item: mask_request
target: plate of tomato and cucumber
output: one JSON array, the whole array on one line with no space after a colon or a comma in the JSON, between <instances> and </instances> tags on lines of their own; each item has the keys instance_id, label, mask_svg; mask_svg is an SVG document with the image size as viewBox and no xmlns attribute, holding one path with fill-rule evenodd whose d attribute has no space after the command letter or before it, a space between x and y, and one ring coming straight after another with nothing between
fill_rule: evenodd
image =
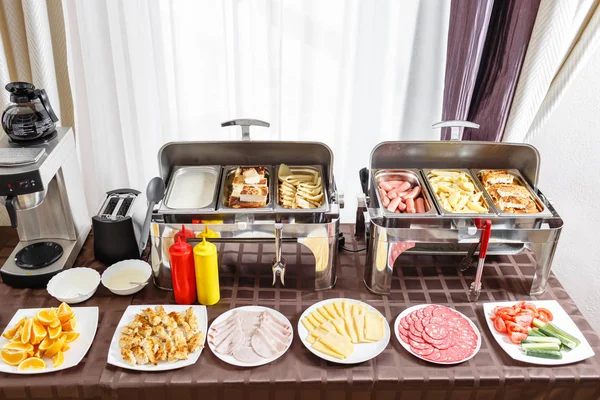
<instances>
[{"instance_id":1,"label":"plate of tomato and cucumber","mask_svg":"<svg viewBox=\"0 0 600 400\"><path fill-rule=\"evenodd\" d=\"M502 349L513 359L528 363L544 365L560 365L574 363L596 355L578 327L557 301L551 300L542 301L525 301L493 302L484 304L484 312L490 331Z\"/></svg>"}]
</instances>

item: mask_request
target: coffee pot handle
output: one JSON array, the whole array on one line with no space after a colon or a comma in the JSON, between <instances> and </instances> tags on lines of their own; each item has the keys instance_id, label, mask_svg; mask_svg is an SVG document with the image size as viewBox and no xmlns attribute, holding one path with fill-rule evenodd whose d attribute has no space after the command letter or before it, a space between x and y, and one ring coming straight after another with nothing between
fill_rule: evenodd
<instances>
[{"instance_id":1,"label":"coffee pot handle","mask_svg":"<svg viewBox=\"0 0 600 400\"><path fill-rule=\"evenodd\" d=\"M39 98L43 106L49 115L51 119L53 122L57 122L58 118L54 112L52 107L49 101L46 91L43 89L37 89L36 92L37 97Z\"/></svg>"},{"instance_id":2,"label":"coffee pot handle","mask_svg":"<svg viewBox=\"0 0 600 400\"><path fill-rule=\"evenodd\" d=\"M11 222L11 227L16 229L17 225L17 219L16 210L17 198L14 196L6 196L5 201L4 199L4 204L6 208Z\"/></svg>"}]
</instances>

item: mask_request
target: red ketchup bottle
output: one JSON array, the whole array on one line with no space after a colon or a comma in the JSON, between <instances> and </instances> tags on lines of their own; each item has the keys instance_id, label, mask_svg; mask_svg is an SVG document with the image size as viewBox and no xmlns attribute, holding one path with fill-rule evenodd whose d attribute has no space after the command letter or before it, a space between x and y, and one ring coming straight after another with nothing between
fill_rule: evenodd
<instances>
[{"instance_id":1,"label":"red ketchup bottle","mask_svg":"<svg viewBox=\"0 0 600 400\"><path fill-rule=\"evenodd\" d=\"M179 236L184 242L189 238L196 238L196 236L193 231L187 230L183 224L182 227L180 231L175 234L174 239L177 242Z\"/></svg>"},{"instance_id":2,"label":"red ketchup bottle","mask_svg":"<svg viewBox=\"0 0 600 400\"><path fill-rule=\"evenodd\" d=\"M169 249L170 261L174 294L176 303L186 305L192 304L196 301L197 297L195 278L195 269L192 246L183 240L182 236L178 236L175 243Z\"/></svg>"}]
</instances>

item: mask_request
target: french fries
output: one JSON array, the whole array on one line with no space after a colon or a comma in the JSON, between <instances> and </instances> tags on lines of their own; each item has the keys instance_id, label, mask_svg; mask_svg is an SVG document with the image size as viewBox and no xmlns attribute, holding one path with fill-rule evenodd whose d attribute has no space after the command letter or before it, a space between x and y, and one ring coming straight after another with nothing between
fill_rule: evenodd
<instances>
[{"instance_id":1,"label":"french fries","mask_svg":"<svg viewBox=\"0 0 600 400\"><path fill-rule=\"evenodd\" d=\"M454 213L487 213L488 209L484 201L481 191L478 191L474 183L468 175L464 171L442 170L431 170L427 177L434 193L442 207L447 211Z\"/></svg>"}]
</instances>

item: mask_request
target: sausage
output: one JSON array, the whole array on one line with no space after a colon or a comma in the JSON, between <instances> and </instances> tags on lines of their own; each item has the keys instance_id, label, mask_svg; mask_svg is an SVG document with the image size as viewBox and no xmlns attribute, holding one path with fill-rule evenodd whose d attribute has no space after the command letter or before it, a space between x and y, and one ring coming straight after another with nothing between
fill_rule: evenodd
<instances>
[{"instance_id":1,"label":"sausage","mask_svg":"<svg viewBox=\"0 0 600 400\"><path fill-rule=\"evenodd\" d=\"M390 199L386 196L388 195L384 195L380 198L382 199L383 206L386 207L389 205L390 201Z\"/></svg>"},{"instance_id":2,"label":"sausage","mask_svg":"<svg viewBox=\"0 0 600 400\"><path fill-rule=\"evenodd\" d=\"M424 213L425 211L424 199L420 197L415 200L415 203L416 213Z\"/></svg>"},{"instance_id":3,"label":"sausage","mask_svg":"<svg viewBox=\"0 0 600 400\"><path fill-rule=\"evenodd\" d=\"M414 199L419 194L421 189L420 186L416 186L407 194L402 196L403 200L405 201L410 198L410 199Z\"/></svg>"},{"instance_id":4,"label":"sausage","mask_svg":"<svg viewBox=\"0 0 600 400\"><path fill-rule=\"evenodd\" d=\"M395 188L404 183L406 181L400 180L389 180L391 181L386 181L384 182L393 188Z\"/></svg>"},{"instance_id":5,"label":"sausage","mask_svg":"<svg viewBox=\"0 0 600 400\"><path fill-rule=\"evenodd\" d=\"M406 208L406 204L401 201L400 201L398 205L398 208L401 212L405 210Z\"/></svg>"},{"instance_id":6,"label":"sausage","mask_svg":"<svg viewBox=\"0 0 600 400\"><path fill-rule=\"evenodd\" d=\"M392 191L390 191L387 196L388 196L389 199L393 199L397 197L401 197L399 196L398 195L398 194Z\"/></svg>"},{"instance_id":7,"label":"sausage","mask_svg":"<svg viewBox=\"0 0 600 400\"><path fill-rule=\"evenodd\" d=\"M413 198L407 198L406 201L406 212L409 213L414 213L416 212L415 203Z\"/></svg>"},{"instance_id":8,"label":"sausage","mask_svg":"<svg viewBox=\"0 0 600 400\"><path fill-rule=\"evenodd\" d=\"M399 193L407 191L411 189L411 185L410 183L405 181L406 182L402 182L399 186L395 187L390 191L392 192Z\"/></svg>"},{"instance_id":9,"label":"sausage","mask_svg":"<svg viewBox=\"0 0 600 400\"><path fill-rule=\"evenodd\" d=\"M402 203L400 197L397 197L392 200L391 200L389 205L387 206L387 210L391 212L393 212L397 209L399 204Z\"/></svg>"},{"instance_id":10,"label":"sausage","mask_svg":"<svg viewBox=\"0 0 600 400\"><path fill-rule=\"evenodd\" d=\"M388 192L394 188L389 184L386 182L380 182L379 184L379 188L383 189L387 192Z\"/></svg>"},{"instance_id":11,"label":"sausage","mask_svg":"<svg viewBox=\"0 0 600 400\"><path fill-rule=\"evenodd\" d=\"M387 196L387 192L383 189L379 188L378 190L379 194L382 199Z\"/></svg>"}]
</instances>

